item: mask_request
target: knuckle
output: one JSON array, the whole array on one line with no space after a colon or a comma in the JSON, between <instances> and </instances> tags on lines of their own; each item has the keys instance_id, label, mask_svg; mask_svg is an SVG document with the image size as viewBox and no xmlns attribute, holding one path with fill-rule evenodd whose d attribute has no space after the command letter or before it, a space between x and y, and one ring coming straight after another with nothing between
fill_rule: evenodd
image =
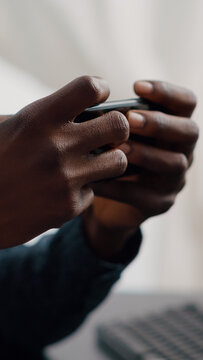
<instances>
[{"instance_id":1,"label":"knuckle","mask_svg":"<svg viewBox=\"0 0 203 360\"><path fill-rule=\"evenodd\" d=\"M194 160L194 156L192 152L188 157L189 168L190 167L191 167L192 164Z\"/></svg>"},{"instance_id":2,"label":"knuckle","mask_svg":"<svg viewBox=\"0 0 203 360\"><path fill-rule=\"evenodd\" d=\"M99 81L95 78L91 76L84 76L82 77L81 78L81 84L83 84L85 93L87 93L89 97L95 103L97 103L99 101L100 97L102 91L100 86L99 85Z\"/></svg>"},{"instance_id":3,"label":"knuckle","mask_svg":"<svg viewBox=\"0 0 203 360\"><path fill-rule=\"evenodd\" d=\"M195 93L193 91L189 90L188 95L188 102L192 110L194 110L197 104L197 97Z\"/></svg>"},{"instance_id":4,"label":"knuckle","mask_svg":"<svg viewBox=\"0 0 203 360\"><path fill-rule=\"evenodd\" d=\"M128 139L129 135L129 124L125 116L121 113L117 111L113 111L109 113L111 124L112 129L117 136L119 142L120 141L124 141Z\"/></svg>"},{"instance_id":5,"label":"knuckle","mask_svg":"<svg viewBox=\"0 0 203 360\"><path fill-rule=\"evenodd\" d=\"M186 181L185 176L180 176L180 177L173 179L171 179L170 184L168 187L167 192L169 193L173 192L177 194L179 192L183 189L186 183Z\"/></svg>"},{"instance_id":6,"label":"knuckle","mask_svg":"<svg viewBox=\"0 0 203 360\"><path fill-rule=\"evenodd\" d=\"M197 125L194 121L191 121L190 124L190 136L191 142L196 143L199 137L199 127Z\"/></svg>"},{"instance_id":7,"label":"knuckle","mask_svg":"<svg viewBox=\"0 0 203 360\"><path fill-rule=\"evenodd\" d=\"M176 175L180 175L185 173L188 168L188 161L185 155L181 153L180 155L179 153L176 159L176 163L174 165L174 174Z\"/></svg>"},{"instance_id":8,"label":"knuckle","mask_svg":"<svg viewBox=\"0 0 203 360\"><path fill-rule=\"evenodd\" d=\"M173 196L169 196L171 197L168 197L162 200L159 206L159 213L162 214L166 212L173 206L175 202L175 197Z\"/></svg>"},{"instance_id":9,"label":"knuckle","mask_svg":"<svg viewBox=\"0 0 203 360\"><path fill-rule=\"evenodd\" d=\"M186 184L186 180L185 177L180 181L177 191L179 192L184 188Z\"/></svg>"},{"instance_id":10,"label":"knuckle","mask_svg":"<svg viewBox=\"0 0 203 360\"><path fill-rule=\"evenodd\" d=\"M123 152L124 151L122 151L118 149L119 150L115 150L114 154L116 162L117 167L118 175L121 175L126 171L128 163L126 156Z\"/></svg>"}]
</instances>

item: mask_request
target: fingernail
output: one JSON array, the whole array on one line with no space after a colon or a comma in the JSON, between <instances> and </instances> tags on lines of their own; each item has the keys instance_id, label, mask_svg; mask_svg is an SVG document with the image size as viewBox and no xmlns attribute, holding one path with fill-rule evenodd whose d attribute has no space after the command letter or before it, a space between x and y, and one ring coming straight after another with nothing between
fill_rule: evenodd
<instances>
[{"instance_id":1,"label":"fingernail","mask_svg":"<svg viewBox=\"0 0 203 360\"><path fill-rule=\"evenodd\" d=\"M129 122L130 128L143 128L145 124L146 120L144 116L141 114L133 111L129 111L127 114L127 118Z\"/></svg>"},{"instance_id":2,"label":"fingernail","mask_svg":"<svg viewBox=\"0 0 203 360\"><path fill-rule=\"evenodd\" d=\"M130 153L131 152L131 148L130 144L126 143L124 143L122 144L117 148L123 151L126 155Z\"/></svg>"},{"instance_id":3,"label":"fingernail","mask_svg":"<svg viewBox=\"0 0 203 360\"><path fill-rule=\"evenodd\" d=\"M153 91L153 84L149 82L145 81L139 81L135 83L135 90L136 92L141 94L143 95L147 95L152 93Z\"/></svg>"}]
</instances>

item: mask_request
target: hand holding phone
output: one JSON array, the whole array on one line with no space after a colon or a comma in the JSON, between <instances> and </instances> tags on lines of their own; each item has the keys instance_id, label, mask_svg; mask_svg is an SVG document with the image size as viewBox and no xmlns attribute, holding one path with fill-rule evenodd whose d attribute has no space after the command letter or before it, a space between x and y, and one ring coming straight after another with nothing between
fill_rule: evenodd
<instances>
[{"instance_id":1,"label":"hand holding phone","mask_svg":"<svg viewBox=\"0 0 203 360\"><path fill-rule=\"evenodd\" d=\"M177 195L184 186L187 171L191 164L193 159L193 153L198 136L198 127L191 118L193 112L196 105L196 97L191 91L165 82L154 81L142 82L135 82L135 91L137 95L150 101L166 110L164 111L128 111L127 116L131 130L134 134L142 136L148 139L153 140L155 145L150 145L139 142L129 141L127 143L131 151L127 153L128 163L140 168L140 174L133 179L120 181L116 179L107 182L95 183L93 185L94 194L99 197L95 199L94 206L94 213L99 224L103 223L106 229L112 227L119 229L118 234L121 228L131 229L138 226L148 218L164 212L170 208L173 204ZM137 127L135 117L138 113L143 116L144 121L142 127L137 120Z\"/></svg>"},{"instance_id":2,"label":"hand holding phone","mask_svg":"<svg viewBox=\"0 0 203 360\"><path fill-rule=\"evenodd\" d=\"M133 110L148 110L164 111L164 109L157 105L153 103L142 98L134 98L130 99L111 101L107 101L94 106L88 108L75 119L75 122L78 123L84 122L98 117L103 115L108 112L113 111L119 111L125 115L128 111ZM152 140L148 138L138 135L134 134L130 134L130 138L129 139L134 141L143 143L152 144ZM110 149L109 144L93 151L94 154L99 154ZM127 174L136 173L140 170L134 166L128 165Z\"/></svg>"}]
</instances>

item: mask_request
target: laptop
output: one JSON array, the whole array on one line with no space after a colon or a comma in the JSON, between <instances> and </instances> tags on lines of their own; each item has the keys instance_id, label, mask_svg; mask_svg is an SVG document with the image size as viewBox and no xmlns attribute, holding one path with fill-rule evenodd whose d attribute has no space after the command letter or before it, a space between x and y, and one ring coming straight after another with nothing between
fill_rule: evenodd
<instances>
[{"instance_id":1,"label":"laptop","mask_svg":"<svg viewBox=\"0 0 203 360\"><path fill-rule=\"evenodd\" d=\"M135 318L131 318L124 321L118 321L106 323L99 325L97 329L97 336L99 347L109 355L109 359L128 360L203 360L203 308L195 304L189 304L185 306L169 309L161 313L155 313L147 317Z\"/></svg>"}]
</instances>

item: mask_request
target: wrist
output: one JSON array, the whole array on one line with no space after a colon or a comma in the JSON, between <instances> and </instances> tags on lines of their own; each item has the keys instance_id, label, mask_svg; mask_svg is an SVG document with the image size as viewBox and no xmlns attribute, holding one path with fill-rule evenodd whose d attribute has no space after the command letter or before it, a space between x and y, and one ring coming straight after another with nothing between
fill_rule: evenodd
<instances>
[{"instance_id":1,"label":"wrist","mask_svg":"<svg viewBox=\"0 0 203 360\"><path fill-rule=\"evenodd\" d=\"M83 215L83 222L87 240L89 246L94 252L98 256L103 260L112 262L117 261L119 255L125 247L127 243L129 238L137 231L139 227L133 227L129 228L123 227L114 227L106 226L98 221L98 220L95 216L93 211L93 207L90 207Z\"/></svg>"}]
</instances>

